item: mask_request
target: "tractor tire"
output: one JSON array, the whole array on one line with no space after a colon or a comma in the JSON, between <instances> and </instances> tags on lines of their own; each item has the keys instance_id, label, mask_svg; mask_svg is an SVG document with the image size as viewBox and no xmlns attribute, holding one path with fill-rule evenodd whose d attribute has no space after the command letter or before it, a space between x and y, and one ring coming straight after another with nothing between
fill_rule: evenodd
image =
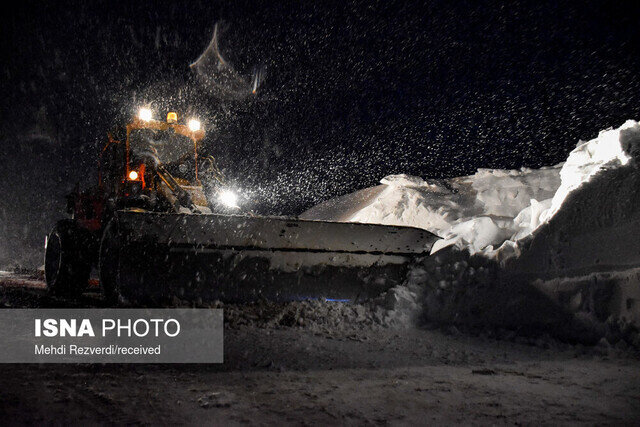
<instances>
[{"instance_id":1,"label":"tractor tire","mask_svg":"<svg viewBox=\"0 0 640 427\"><path fill-rule=\"evenodd\" d=\"M114 218L109 222L105 228L100 244L98 265L101 290L106 302L110 306L116 306L123 301L120 294L118 278L120 261L119 256L120 243L117 220Z\"/></svg>"},{"instance_id":2,"label":"tractor tire","mask_svg":"<svg viewBox=\"0 0 640 427\"><path fill-rule=\"evenodd\" d=\"M57 223L47 237L47 242L45 250L45 278L48 292L55 296L74 297L80 296L87 286L91 270L90 243L90 237L87 232L81 229L71 220L62 220Z\"/></svg>"}]
</instances>

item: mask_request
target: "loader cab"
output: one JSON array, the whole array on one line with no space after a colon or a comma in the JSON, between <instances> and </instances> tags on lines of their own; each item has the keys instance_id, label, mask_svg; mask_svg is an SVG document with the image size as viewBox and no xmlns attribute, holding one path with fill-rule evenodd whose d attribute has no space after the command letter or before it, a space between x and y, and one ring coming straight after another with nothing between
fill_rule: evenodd
<instances>
[{"instance_id":1,"label":"loader cab","mask_svg":"<svg viewBox=\"0 0 640 427\"><path fill-rule=\"evenodd\" d=\"M177 114L170 112L166 121L154 119L150 111L142 108L139 115L126 125L109 133L109 139L100 156L100 186L106 196L118 202L116 208L133 207L148 209L154 206L164 185L159 178L158 168L168 172L178 185L182 186L188 191L192 188L204 198L203 190L197 191L202 186L198 177L198 155L199 143L205 135L198 120L192 119L185 123L179 122ZM202 204L206 205L206 201L199 200ZM166 206L157 207L162 211Z\"/></svg>"},{"instance_id":2,"label":"loader cab","mask_svg":"<svg viewBox=\"0 0 640 427\"><path fill-rule=\"evenodd\" d=\"M126 153L124 177L126 182L144 189L150 184L149 179L153 170L161 164L183 185L199 185L198 172L198 144L204 136L204 131L200 129L200 123L196 120L190 120L188 124L178 123L177 114L170 112L167 116L167 121L154 120L142 112L139 116L126 126Z\"/></svg>"}]
</instances>

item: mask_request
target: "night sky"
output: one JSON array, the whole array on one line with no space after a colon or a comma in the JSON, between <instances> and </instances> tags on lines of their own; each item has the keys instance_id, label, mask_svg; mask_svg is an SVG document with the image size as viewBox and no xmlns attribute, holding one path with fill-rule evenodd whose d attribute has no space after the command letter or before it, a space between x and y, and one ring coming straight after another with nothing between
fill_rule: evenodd
<instances>
[{"instance_id":1,"label":"night sky","mask_svg":"<svg viewBox=\"0 0 640 427\"><path fill-rule=\"evenodd\" d=\"M320 201L376 183L387 174L404 173L437 178L473 173L478 167L501 168L537 167L561 162L579 139L591 139L602 129L640 118L640 2L513 2L441 1L423 2L272 1L128 2L23 3L16 9L4 10L0 27L2 43L0 185L3 198L0 202L0 264L37 262L41 255L29 248L41 244L48 229L63 215L63 197L79 181L83 187L94 184L97 154L109 129L134 114L140 104L151 102L163 115L170 108L199 115L209 132L204 149L215 156L234 186L251 197L250 207L260 213L295 214ZM256 94L245 97L220 96L188 67L208 46L216 22L222 31L219 38L222 54L240 75L250 80L252 71L264 68L264 79Z\"/></svg>"}]
</instances>

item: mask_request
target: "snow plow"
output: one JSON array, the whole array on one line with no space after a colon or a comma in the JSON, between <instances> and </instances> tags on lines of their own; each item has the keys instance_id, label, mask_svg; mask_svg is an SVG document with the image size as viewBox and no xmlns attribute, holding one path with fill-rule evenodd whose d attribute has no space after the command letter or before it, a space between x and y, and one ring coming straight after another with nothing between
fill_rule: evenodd
<instances>
[{"instance_id":1,"label":"snow plow","mask_svg":"<svg viewBox=\"0 0 640 427\"><path fill-rule=\"evenodd\" d=\"M92 270L97 270L102 292L109 303L115 304L122 300L162 304L176 298L189 301L249 301L263 298L272 300L323 299L358 301L374 296L402 282L408 262L415 256L427 255L437 236L418 228L302 220L280 217L261 217L250 214L240 214L234 194L224 187L224 179L213 158L199 155L200 142L205 135L196 119L184 124L178 123L177 113L169 112L166 121L154 120L149 109L141 109L138 116L116 134L111 134L100 156L99 182L97 187L80 192L78 188L68 198L67 209L72 218L59 221L47 237L45 248L45 276L48 290L54 294L72 296L84 292Z\"/></svg>"}]
</instances>

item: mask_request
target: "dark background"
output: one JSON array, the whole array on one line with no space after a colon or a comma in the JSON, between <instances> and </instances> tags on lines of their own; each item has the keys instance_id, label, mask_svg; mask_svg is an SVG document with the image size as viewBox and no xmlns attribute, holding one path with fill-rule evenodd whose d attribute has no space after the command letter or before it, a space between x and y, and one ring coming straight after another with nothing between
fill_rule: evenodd
<instances>
[{"instance_id":1,"label":"dark background","mask_svg":"<svg viewBox=\"0 0 640 427\"><path fill-rule=\"evenodd\" d=\"M523 2L433 1L429 2L255 1L122 2L26 2L13 9L3 9L0 27L2 47L0 153L0 266L10 264L39 265L45 233L63 213L63 197L78 181L85 187L95 182L97 154L109 129L133 115L141 103L155 101L157 107L197 112L207 128L206 150L215 155L232 183L251 199L246 205L260 213L295 214L320 201L377 183L385 175L402 172L427 178L472 174L477 167L502 168L537 167L561 162L579 139L593 139L598 131L640 116L639 2ZM247 81L256 67L264 67L266 78L256 94L238 100L213 95L188 67L208 46L216 21L226 29L219 39L223 55Z\"/></svg>"}]
</instances>

